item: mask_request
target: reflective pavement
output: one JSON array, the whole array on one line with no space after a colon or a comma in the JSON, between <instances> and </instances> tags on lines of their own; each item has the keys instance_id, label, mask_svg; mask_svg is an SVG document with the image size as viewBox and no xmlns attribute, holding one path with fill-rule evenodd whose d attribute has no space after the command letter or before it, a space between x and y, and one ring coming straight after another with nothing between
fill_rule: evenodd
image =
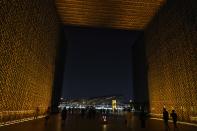
<instances>
[{"instance_id":1,"label":"reflective pavement","mask_svg":"<svg viewBox=\"0 0 197 131\"><path fill-rule=\"evenodd\" d=\"M58 115L53 115L53 117L52 115L47 123L46 123L45 119L39 119L31 121L16 124L8 126L0 127L0 131L164 131L163 123L162 121L154 120L147 120L146 124L146 128L144 129L140 127L140 123L139 118L135 117L133 117L131 128L127 128L123 116L114 116L109 119L107 124L102 123L100 117L93 119L82 118L79 116L68 116L67 120L64 122L62 122L60 116ZM197 127L193 126L178 124L179 130L177 131L197 131ZM170 127L171 131L173 131L173 127L171 122Z\"/></svg>"}]
</instances>

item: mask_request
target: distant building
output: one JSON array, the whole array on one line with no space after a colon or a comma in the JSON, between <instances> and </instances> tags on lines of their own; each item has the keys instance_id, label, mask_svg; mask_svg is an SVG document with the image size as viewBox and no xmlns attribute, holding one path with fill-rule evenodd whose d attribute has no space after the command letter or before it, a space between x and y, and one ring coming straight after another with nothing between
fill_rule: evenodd
<instances>
[{"instance_id":1,"label":"distant building","mask_svg":"<svg viewBox=\"0 0 197 131\"><path fill-rule=\"evenodd\" d=\"M118 95L116 96L104 96L91 98L83 99L77 99L63 100L60 105L62 106L75 107L81 108L89 106L93 106L99 108L112 108L112 101L116 100L116 108L121 107L125 105L124 103L124 99L123 96L118 96Z\"/></svg>"}]
</instances>

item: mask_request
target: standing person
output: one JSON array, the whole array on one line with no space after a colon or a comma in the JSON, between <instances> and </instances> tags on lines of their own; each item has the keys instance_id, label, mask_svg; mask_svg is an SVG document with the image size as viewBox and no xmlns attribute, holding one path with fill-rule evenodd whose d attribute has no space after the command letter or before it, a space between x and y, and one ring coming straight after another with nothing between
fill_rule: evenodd
<instances>
[{"instance_id":1,"label":"standing person","mask_svg":"<svg viewBox=\"0 0 197 131\"><path fill-rule=\"evenodd\" d=\"M69 106L68 111L70 115L71 113L71 108Z\"/></svg>"},{"instance_id":2,"label":"standing person","mask_svg":"<svg viewBox=\"0 0 197 131\"><path fill-rule=\"evenodd\" d=\"M92 115L95 120L96 117L96 110L93 106L92 111Z\"/></svg>"},{"instance_id":3,"label":"standing person","mask_svg":"<svg viewBox=\"0 0 197 131\"><path fill-rule=\"evenodd\" d=\"M177 115L175 111L176 110L172 110L172 113L169 115L172 117L174 128L175 131L177 127L176 121L177 123Z\"/></svg>"},{"instance_id":4,"label":"standing person","mask_svg":"<svg viewBox=\"0 0 197 131\"><path fill-rule=\"evenodd\" d=\"M51 108L49 106L46 111L45 122L45 124L47 124L50 117Z\"/></svg>"},{"instance_id":5,"label":"standing person","mask_svg":"<svg viewBox=\"0 0 197 131\"><path fill-rule=\"evenodd\" d=\"M37 119L39 115L39 110L40 112L39 107L36 107L34 119Z\"/></svg>"},{"instance_id":6,"label":"standing person","mask_svg":"<svg viewBox=\"0 0 197 131\"><path fill-rule=\"evenodd\" d=\"M164 107L163 109L163 113L164 127L165 131L170 131L169 125L168 124L169 116L168 112Z\"/></svg>"},{"instance_id":7,"label":"standing person","mask_svg":"<svg viewBox=\"0 0 197 131\"><path fill-rule=\"evenodd\" d=\"M64 107L61 113L61 117L64 122L65 123L67 116L67 111L66 107Z\"/></svg>"},{"instance_id":8,"label":"standing person","mask_svg":"<svg viewBox=\"0 0 197 131\"><path fill-rule=\"evenodd\" d=\"M88 119L91 119L92 113L90 106L88 109Z\"/></svg>"},{"instance_id":9,"label":"standing person","mask_svg":"<svg viewBox=\"0 0 197 131\"><path fill-rule=\"evenodd\" d=\"M132 118L132 114L130 109L128 109L126 116L126 123L128 128L131 128Z\"/></svg>"},{"instance_id":10,"label":"standing person","mask_svg":"<svg viewBox=\"0 0 197 131\"><path fill-rule=\"evenodd\" d=\"M107 117L110 117L110 110L108 108L106 112Z\"/></svg>"},{"instance_id":11,"label":"standing person","mask_svg":"<svg viewBox=\"0 0 197 131\"><path fill-rule=\"evenodd\" d=\"M146 122L146 117L147 117L145 112L143 108L140 113L140 118L141 124L141 128L145 128L146 123L145 120Z\"/></svg>"},{"instance_id":12,"label":"standing person","mask_svg":"<svg viewBox=\"0 0 197 131\"><path fill-rule=\"evenodd\" d=\"M85 109L83 107L81 110L81 118L84 118L85 114Z\"/></svg>"},{"instance_id":13,"label":"standing person","mask_svg":"<svg viewBox=\"0 0 197 131\"><path fill-rule=\"evenodd\" d=\"M72 107L71 112L72 115L74 115L74 109L75 111L74 107Z\"/></svg>"}]
</instances>

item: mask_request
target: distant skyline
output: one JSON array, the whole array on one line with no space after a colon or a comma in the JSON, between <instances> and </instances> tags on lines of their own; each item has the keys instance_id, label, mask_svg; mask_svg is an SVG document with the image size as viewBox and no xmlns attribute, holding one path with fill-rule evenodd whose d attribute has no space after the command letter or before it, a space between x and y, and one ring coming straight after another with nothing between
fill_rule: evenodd
<instances>
[{"instance_id":1,"label":"distant skyline","mask_svg":"<svg viewBox=\"0 0 197 131\"><path fill-rule=\"evenodd\" d=\"M132 96L132 64L131 47L133 43L134 43L140 32L136 31L132 31L109 29L88 28L72 27L65 27L66 34L66 38L68 42L68 46L67 53L65 69L64 74L64 80L62 92L62 97L67 98L83 98L103 96L108 96L116 94L122 95L129 100Z\"/></svg>"}]
</instances>

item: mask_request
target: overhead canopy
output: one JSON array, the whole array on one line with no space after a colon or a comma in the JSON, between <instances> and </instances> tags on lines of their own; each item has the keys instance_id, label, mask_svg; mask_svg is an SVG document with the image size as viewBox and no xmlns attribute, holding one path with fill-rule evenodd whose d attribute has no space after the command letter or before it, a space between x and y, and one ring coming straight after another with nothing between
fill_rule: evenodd
<instances>
[{"instance_id":1,"label":"overhead canopy","mask_svg":"<svg viewBox=\"0 0 197 131\"><path fill-rule=\"evenodd\" d=\"M164 4L165 0L56 0L56 3L58 11L64 24L73 25L87 26L100 27L105 27L123 29L136 30L140 30L144 29L151 19L162 5Z\"/></svg>"}]
</instances>

